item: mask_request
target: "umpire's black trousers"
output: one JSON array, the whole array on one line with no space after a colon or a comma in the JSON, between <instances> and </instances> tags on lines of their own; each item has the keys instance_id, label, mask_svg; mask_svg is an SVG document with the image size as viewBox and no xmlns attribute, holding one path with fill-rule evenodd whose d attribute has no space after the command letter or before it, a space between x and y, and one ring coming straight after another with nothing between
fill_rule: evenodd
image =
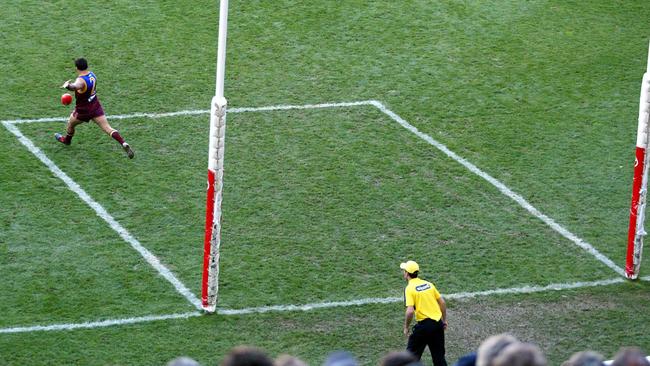
<instances>
[{"instance_id":1,"label":"umpire's black trousers","mask_svg":"<svg viewBox=\"0 0 650 366\"><path fill-rule=\"evenodd\" d=\"M415 324L411 334L408 339L407 350L420 359L426 346L428 346L432 357L434 366L447 366L445 358L445 349L444 330L442 320L438 321L430 319L425 319Z\"/></svg>"}]
</instances>

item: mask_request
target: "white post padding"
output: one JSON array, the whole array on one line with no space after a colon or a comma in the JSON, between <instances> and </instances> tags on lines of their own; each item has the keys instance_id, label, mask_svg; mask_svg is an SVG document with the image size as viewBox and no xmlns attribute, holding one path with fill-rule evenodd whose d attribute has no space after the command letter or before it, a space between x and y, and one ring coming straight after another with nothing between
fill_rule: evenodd
<instances>
[{"instance_id":1,"label":"white post padding","mask_svg":"<svg viewBox=\"0 0 650 366\"><path fill-rule=\"evenodd\" d=\"M225 98L219 98L215 96L212 100L211 121L211 132L210 139L215 142L211 149L209 164L209 169L214 170L214 194L213 219L210 243L208 274L208 306L204 309L209 312L215 312L218 296L219 274L219 269L221 238L221 226L223 187L223 175L225 144L226 112L227 108L227 102Z\"/></svg>"}]
</instances>

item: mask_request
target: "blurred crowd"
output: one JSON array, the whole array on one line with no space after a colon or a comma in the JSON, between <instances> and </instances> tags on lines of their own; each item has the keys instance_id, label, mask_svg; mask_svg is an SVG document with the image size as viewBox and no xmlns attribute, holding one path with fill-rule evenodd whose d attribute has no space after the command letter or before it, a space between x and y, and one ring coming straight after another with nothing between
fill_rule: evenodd
<instances>
[{"instance_id":1,"label":"blurred crowd","mask_svg":"<svg viewBox=\"0 0 650 366\"><path fill-rule=\"evenodd\" d=\"M461 357L455 362L453 366L548 366L547 360L539 347L531 343L523 342L508 334L500 334L489 337L482 342L477 350ZM561 366L650 366L650 362L645 354L640 348L628 347L620 350L612 360L606 360L604 356L597 352L591 351L577 352L561 364ZM264 351L258 348L246 346L238 346L231 350L221 362L219 366L308 366L303 360L287 354L283 354L273 359ZM421 366L425 363L407 351L388 352L379 362L379 366ZM358 361L353 354L345 351L338 351L330 354L321 366L358 366ZM201 366L195 360L185 357L179 357L169 362L166 366Z\"/></svg>"}]
</instances>

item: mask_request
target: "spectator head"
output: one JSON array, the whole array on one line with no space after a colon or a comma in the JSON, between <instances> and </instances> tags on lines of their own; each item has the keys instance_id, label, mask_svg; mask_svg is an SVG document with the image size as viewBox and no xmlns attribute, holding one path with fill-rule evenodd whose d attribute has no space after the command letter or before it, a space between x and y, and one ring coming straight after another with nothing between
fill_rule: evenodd
<instances>
[{"instance_id":1,"label":"spectator head","mask_svg":"<svg viewBox=\"0 0 650 366\"><path fill-rule=\"evenodd\" d=\"M422 366L419 360L411 353L407 351L400 351L398 352L391 352L384 356L380 362L379 366Z\"/></svg>"},{"instance_id":2,"label":"spectator head","mask_svg":"<svg viewBox=\"0 0 650 366\"><path fill-rule=\"evenodd\" d=\"M482 342L477 351L476 366L494 366L493 362L496 356L505 348L509 345L518 342L516 338L508 334L500 334L489 337Z\"/></svg>"},{"instance_id":3,"label":"spectator head","mask_svg":"<svg viewBox=\"0 0 650 366\"><path fill-rule=\"evenodd\" d=\"M643 352L639 348L633 347L628 347L620 350L615 357L611 365L614 366L650 366L650 363Z\"/></svg>"},{"instance_id":4,"label":"spectator head","mask_svg":"<svg viewBox=\"0 0 650 366\"><path fill-rule=\"evenodd\" d=\"M454 365L455 366L476 366L477 353L475 352L471 352L459 358Z\"/></svg>"},{"instance_id":5,"label":"spectator head","mask_svg":"<svg viewBox=\"0 0 650 366\"><path fill-rule=\"evenodd\" d=\"M188 357L179 357L172 360L167 363L167 366L201 366L198 362Z\"/></svg>"},{"instance_id":6,"label":"spectator head","mask_svg":"<svg viewBox=\"0 0 650 366\"><path fill-rule=\"evenodd\" d=\"M275 359L274 364L276 366L308 366L305 362L298 358L287 354L282 354Z\"/></svg>"},{"instance_id":7,"label":"spectator head","mask_svg":"<svg viewBox=\"0 0 650 366\"><path fill-rule=\"evenodd\" d=\"M221 364L223 366L273 366L273 360L268 357L266 353L259 349L254 347L244 346L239 346L232 349L228 355L224 359Z\"/></svg>"},{"instance_id":8,"label":"spectator head","mask_svg":"<svg viewBox=\"0 0 650 366\"><path fill-rule=\"evenodd\" d=\"M324 366L357 366L358 364L354 356L348 352L344 351L338 351L330 354L325 361Z\"/></svg>"},{"instance_id":9,"label":"spectator head","mask_svg":"<svg viewBox=\"0 0 650 366\"><path fill-rule=\"evenodd\" d=\"M509 345L500 352L494 360L493 365L496 366L547 366L547 362L541 350L535 345L528 343L522 343L518 342Z\"/></svg>"},{"instance_id":10,"label":"spectator head","mask_svg":"<svg viewBox=\"0 0 650 366\"><path fill-rule=\"evenodd\" d=\"M561 366L603 366L604 359L602 355L592 351L582 351L574 354L566 361Z\"/></svg>"}]
</instances>

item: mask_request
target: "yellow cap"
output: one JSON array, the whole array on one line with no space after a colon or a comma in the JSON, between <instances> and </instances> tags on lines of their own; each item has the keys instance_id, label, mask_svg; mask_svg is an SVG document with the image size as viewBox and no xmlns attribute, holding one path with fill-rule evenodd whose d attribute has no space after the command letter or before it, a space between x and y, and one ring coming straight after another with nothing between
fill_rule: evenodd
<instances>
[{"instance_id":1,"label":"yellow cap","mask_svg":"<svg viewBox=\"0 0 650 366\"><path fill-rule=\"evenodd\" d=\"M419 265L414 261L409 260L409 261L400 264L400 268L404 270L409 273L413 273L417 271L419 271Z\"/></svg>"}]
</instances>

